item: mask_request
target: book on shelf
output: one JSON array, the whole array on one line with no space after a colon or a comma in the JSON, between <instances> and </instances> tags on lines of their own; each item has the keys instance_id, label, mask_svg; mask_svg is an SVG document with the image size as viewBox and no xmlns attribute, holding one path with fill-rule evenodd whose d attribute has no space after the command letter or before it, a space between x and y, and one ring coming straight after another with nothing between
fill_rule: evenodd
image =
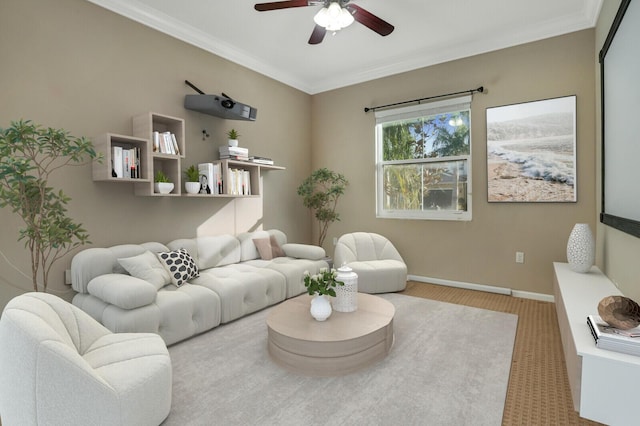
<instances>
[{"instance_id":1,"label":"book on shelf","mask_svg":"<svg viewBox=\"0 0 640 426\"><path fill-rule=\"evenodd\" d=\"M200 177L200 194L207 194L218 195L223 193L223 178L221 172L220 163L200 163L198 166Z\"/></svg>"},{"instance_id":2,"label":"book on shelf","mask_svg":"<svg viewBox=\"0 0 640 426\"><path fill-rule=\"evenodd\" d=\"M165 132L153 131L153 151L164 154L180 155L179 144L178 146L177 140L174 133L169 132Z\"/></svg>"},{"instance_id":3,"label":"book on shelf","mask_svg":"<svg viewBox=\"0 0 640 426\"><path fill-rule=\"evenodd\" d=\"M249 161L249 157L245 156L235 155L220 155L220 159L223 160L225 159L239 161Z\"/></svg>"},{"instance_id":4,"label":"book on shelf","mask_svg":"<svg viewBox=\"0 0 640 426\"><path fill-rule=\"evenodd\" d=\"M268 165L272 165L275 163L274 162L271 158L258 156L251 156L250 158L249 156L249 161L258 164Z\"/></svg>"},{"instance_id":5,"label":"book on shelf","mask_svg":"<svg viewBox=\"0 0 640 426\"><path fill-rule=\"evenodd\" d=\"M112 153L111 163L112 169L112 177L119 178L136 179L140 179L140 148L138 147L129 148L118 146L112 146Z\"/></svg>"},{"instance_id":6,"label":"book on shelf","mask_svg":"<svg viewBox=\"0 0 640 426\"><path fill-rule=\"evenodd\" d=\"M122 164L123 170L123 177L126 178L131 178L131 171L130 166L131 162L130 155L130 150L128 149L124 149L123 152L122 160L123 166Z\"/></svg>"},{"instance_id":7,"label":"book on shelf","mask_svg":"<svg viewBox=\"0 0 640 426\"><path fill-rule=\"evenodd\" d=\"M595 341L596 346L600 348L632 355L640 356L640 328L636 328L629 330L624 330L618 329L609 325L598 315L588 315L587 320L587 324Z\"/></svg>"},{"instance_id":8,"label":"book on shelf","mask_svg":"<svg viewBox=\"0 0 640 426\"><path fill-rule=\"evenodd\" d=\"M249 155L248 148L237 147L225 146L220 146L219 149L219 154L222 156L227 156L232 155L243 156L248 157Z\"/></svg>"},{"instance_id":9,"label":"book on shelf","mask_svg":"<svg viewBox=\"0 0 640 426\"><path fill-rule=\"evenodd\" d=\"M123 153L123 148L119 146L112 146L112 155L111 159L112 163L112 177L119 178L123 178L124 176L122 157Z\"/></svg>"},{"instance_id":10,"label":"book on shelf","mask_svg":"<svg viewBox=\"0 0 640 426\"><path fill-rule=\"evenodd\" d=\"M251 190L250 173L248 170L236 169L228 168L228 178L227 180L230 195L251 195Z\"/></svg>"},{"instance_id":11,"label":"book on shelf","mask_svg":"<svg viewBox=\"0 0 640 426\"><path fill-rule=\"evenodd\" d=\"M169 134L171 141L173 149L173 153L177 155L180 155L180 151L179 148L175 134L167 132Z\"/></svg>"}]
</instances>

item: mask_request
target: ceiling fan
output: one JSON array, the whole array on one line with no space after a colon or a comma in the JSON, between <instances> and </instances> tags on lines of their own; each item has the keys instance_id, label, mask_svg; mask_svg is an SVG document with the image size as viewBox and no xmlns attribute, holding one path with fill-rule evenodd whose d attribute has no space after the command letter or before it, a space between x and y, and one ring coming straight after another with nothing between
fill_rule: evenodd
<instances>
[{"instance_id":1,"label":"ceiling fan","mask_svg":"<svg viewBox=\"0 0 640 426\"><path fill-rule=\"evenodd\" d=\"M314 20L316 24L308 42L310 44L318 44L322 42L327 31L336 31L349 25L355 20L381 35L385 36L391 33L395 29L392 25L355 4L351 4L349 0L287 0L274 2L259 3L254 6L257 11L267 11L297 7L316 6L323 5L322 9L315 15Z\"/></svg>"}]
</instances>

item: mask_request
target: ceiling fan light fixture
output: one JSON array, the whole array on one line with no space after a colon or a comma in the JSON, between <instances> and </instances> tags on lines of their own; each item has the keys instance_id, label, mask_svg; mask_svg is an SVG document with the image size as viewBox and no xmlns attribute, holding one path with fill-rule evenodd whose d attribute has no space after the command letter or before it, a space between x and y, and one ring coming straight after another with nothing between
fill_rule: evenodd
<instances>
[{"instance_id":1,"label":"ceiling fan light fixture","mask_svg":"<svg viewBox=\"0 0 640 426\"><path fill-rule=\"evenodd\" d=\"M318 25L323 27L329 31L337 31L350 25L354 22L354 18L348 10L340 6L339 2L331 2L328 7L324 7L314 16L314 22Z\"/></svg>"}]
</instances>

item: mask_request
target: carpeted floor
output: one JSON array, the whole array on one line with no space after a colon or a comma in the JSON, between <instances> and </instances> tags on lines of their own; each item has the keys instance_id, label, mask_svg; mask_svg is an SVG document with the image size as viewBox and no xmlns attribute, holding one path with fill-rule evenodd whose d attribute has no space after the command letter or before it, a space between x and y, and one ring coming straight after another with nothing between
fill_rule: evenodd
<instances>
[{"instance_id":1,"label":"carpeted floor","mask_svg":"<svg viewBox=\"0 0 640 426\"><path fill-rule=\"evenodd\" d=\"M415 282L409 282L403 294L514 314L518 315L518 324L508 388L503 417L503 425L597 425L597 423L583 419L574 411L554 304L550 303L496 294Z\"/></svg>"},{"instance_id":2,"label":"carpeted floor","mask_svg":"<svg viewBox=\"0 0 640 426\"><path fill-rule=\"evenodd\" d=\"M269 308L169 347L174 373L172 411L164 425L332 425L500 425L507 389L518 317L514 315L396 294L380 295L397 306L394 321L395 340L390 355L374 365L345 376L325 378L309 377L287 372L271 361L267 353L265 321Z\"/></svg>"}]
</instances>

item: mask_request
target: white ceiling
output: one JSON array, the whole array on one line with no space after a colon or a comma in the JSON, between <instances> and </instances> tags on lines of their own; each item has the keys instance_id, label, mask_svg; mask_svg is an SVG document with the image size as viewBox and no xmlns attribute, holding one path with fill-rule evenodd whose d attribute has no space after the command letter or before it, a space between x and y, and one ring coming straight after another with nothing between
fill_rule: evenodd
<instances>
[{"instance_id":1,"label":"white ceiling","mask_svg":"<svg viewBox=\"0 0 640 426\"><path fill-rule=\"evenodd\" d=\"M357 22L333 35L328 32L322 44L310 46L307 42L314 27L313 17L320 7L312 6L261 12L254 10L255 0L88 0L94 3L310 94L317 93L456 59L585 29L595 26L603 0L351 0L356 4L395 26L394 32L384 38Z\"/></svg>"}]
</instances>

